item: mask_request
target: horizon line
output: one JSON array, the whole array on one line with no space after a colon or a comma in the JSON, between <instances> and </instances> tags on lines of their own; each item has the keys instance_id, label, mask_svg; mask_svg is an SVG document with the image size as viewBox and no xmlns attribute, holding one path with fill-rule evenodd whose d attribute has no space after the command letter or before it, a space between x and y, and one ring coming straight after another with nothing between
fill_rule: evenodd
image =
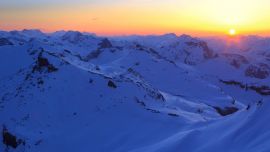
<instances>
[{"instance_id":1,"label":"horizon line","mask_svg":"<svg viewBox=\"0 0 270 152\"><path fill-rule=\"evenodd\" d=\"M68 29L50 30L48 30L40 28L22 28L18 29L11 29L7 30L3 29L0 29L0 31L9 32L16 31L33 30L37 30L45 34L51 34L57 32L63 31L64 32L72 31L76 32L92 34L97 36L104 37L120 37L139 36L159 36L171 34L178 36L186 35L194 37L231 37L227 34L219 32L206 32L204 31L192 33L186 32L169 32L151 33L152 32L146 33L129 33L125 34L121 33L117 34L108 34L96 32L87 31L87 30ZM238 34L232 37L242 37L254 36L266 38L270 37L270 31L268 32L260 32L256 34L251 32L250 34L248 33ZM210 33L208 34L200 34L202 33ZM258 34L260 33L266 33L264 34Z\"/></svg>"}]
</instances>

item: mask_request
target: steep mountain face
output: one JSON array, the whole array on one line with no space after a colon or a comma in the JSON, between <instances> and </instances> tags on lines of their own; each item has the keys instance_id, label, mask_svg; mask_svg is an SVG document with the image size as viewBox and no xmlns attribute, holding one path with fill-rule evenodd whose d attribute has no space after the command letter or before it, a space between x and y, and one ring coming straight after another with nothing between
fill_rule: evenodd
<instances>
[{"instance_id":1,"label":"steep mountain face","mask_svg":"<svg viewBox=\"0 0 270 152\"><path fill-rule=\"evenodd\" d=\"M246 76L253 77L260 79L264 79L268 77L270 72L270 67L266 64L262 63L260 63L256 65L251 65L246 69L245 74Z\"/></svg>"},{"instance_id":2,"label":"steep mountain face","mask_svg":"<svg viewBox=\"0 0 270 152\"><path fill-rule=\"evenodd\" d=\"M0 47L0 109L1 136L0 151L23 151L32 152L77 151L83 152L92 151L173 151L183 150L192 152L215 151L265 151L269 150L267 114L270 88L268 72L268 63L253 56L254 52L226 53L217 51L202 40L185 35L179 37L173 34L169 34L161 36L136 36L120 38L105 38L73 31L45 34L38 31L25 30L23 31L1 32ZM258 56L265 57L259 53Z\"/></svg>"},{"instance_id":3,"label":"steep mountain face","mask_svg":"<svg viewBox=\"0 0 270 152\"><path fill-rule=\"evenodd\" d=\"M64 41L66 41L70 43L76 44L83 43L92 42L90 41L96 39L93 36L85 35L79 32L75 31L69 31L62 35L61 38Z\"/></svg>"},{"instance_id":4,"label":"steep mountain face","mask_svg":"<svg viewBox=\"0 0 270 152\"><path fill-rule=\"evenodd\" d=\"M0 46L11 45L12 45L14 44L7 39L5 38L0 38Z\"/></svg>"},{"instance_id":5,"label":"steep mountain face","mask_svg":"<svg viewBox=\"0 0 270 152\"><path fill-rule=\"evenodd\" d=\"M195 38L193 38L187 35L183 35L178 37L176 35L172 34L166 34L168 35L158 36L144 36L146 37L139 36L131 38L132 42L140 44L140 45L148 47L157 52L162 56L165 57L171 61L184 63L190 65L195 65L205 61L205 60L216 57L216 54L209 48L205 42Z\"/></svg>"},{"instance_id":6,"label":"steep mountain face","mask_svg":"<svg viewBox=\"0 0 270 152\"><path fill-rule=\"evenodd\" d=\"M248 59L246 57L239 54L225 53L220 55L223 56L230 64L231 65L238 69L242 66L244 66L244 65L249 63Z\"/></svg>"}]
</instances>

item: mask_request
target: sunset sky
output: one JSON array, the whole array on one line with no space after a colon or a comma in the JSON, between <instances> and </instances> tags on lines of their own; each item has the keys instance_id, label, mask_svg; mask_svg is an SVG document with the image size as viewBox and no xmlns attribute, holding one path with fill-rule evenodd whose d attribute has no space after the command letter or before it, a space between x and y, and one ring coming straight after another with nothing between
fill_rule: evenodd
<instances>
[{"instance_id":1,"label":"sunset sky","mask_svg":"<svg viewBox=\"0 0 270 152\"><path fill-rule=\"evenodd\" d=\"M230 29L235 29L240 34L255 34L268 35L270 30L270 14L269 10L270 0L0 0L0 30L26 29L40 29L46 32L61 30L75 30L91 32L101 35L118 35L141 34L161 34L171 32L178 34L208 35L227 34Z\"/></svg>"}]
</instances>

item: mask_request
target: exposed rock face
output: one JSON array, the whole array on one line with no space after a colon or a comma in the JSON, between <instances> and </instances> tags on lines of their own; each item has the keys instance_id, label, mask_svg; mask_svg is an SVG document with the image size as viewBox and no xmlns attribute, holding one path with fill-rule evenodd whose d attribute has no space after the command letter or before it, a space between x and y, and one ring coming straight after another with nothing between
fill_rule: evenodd
<instances>
[{"instance_id":1,"label":"exposed rock face","mask_svg":"<svg viewBox=\"0 0 270 152\"><path fill-rule=\"evenodd\" d=\"M12 45L14 44L7 39L5 38L0 38L0 46L11 45Z\"/></svg>"},{"instance_id":2,"label":"exposed rock face","mask_svg":"<svg viewBox=\"0 0 270 152\"><path fill-rule=\"evenodd\" d=\"M103 53L104 50L102 49L106 49L113 48L113 46L110 41L106 38L105 38L101 40L102 41L98 43L98 47L97 48L87 55L81 58L81 60L85 61L89 61L89 60L98 58L101 53ZM113 52L114 50L112 49L109 51ZM84 36L83 34L82 36Z\"/></svg>"},{"instance_id":3,"label":"exposed rock face","mask_svg":"<svg viewBox=\"0 0 270 152\"><path fill-rule=\"evenodd\" d=\"M267 64L261 63L255 65L254 64L249 66L246 70L245 73L246 76L251 77L252 77L260 79L264 79L268 77L270 73L270 68Z\"/></svg>"},{"instance_id":4,"label":"exposed rock face","mask_svg":"<svg viewBox=\"0 0 270 152\"><path fill-rule=\"evenodd\" d=\"M198 47L202 48L203 52L203 55L205 59L215 58L214 57L216 56L214 52L209 48L206 42L202 41L195 42L191 41L187 42L186 41L186 45L194 47Z\"/></svg>"},{"instance_id":5,"label":"exposed rock face","mask_svg":"<svg viewBox=\"0 0 270 152\"><path fill-rule=\"evenodd\" d=\"M224 109L219 107L214 107L217 112L222 116L224 116L232 114L238 111L239 109L235 107L225 107Z\"/></svg>"},{"instance_id":6,"label":"exposed rock face","mask_svg":"<svg viewBox=\"0 0 270 152\"><path fill-rule=\"evenodd\" d=\"M42 52L41 52L38 57L37 62L36 60L36 64L33 68L33 72L36 71L41 71L42 69L46 69L48 73L54 72L58 70L55 66L49 63L48 59L42 56Z\"/></svg>"},{"instance_id":7,"label":"exposed rock face","mask_svg":"<svg viewBox=\"0 0 270 152\"><path fill-rule=\"evenodd\" d=\"M270 94L270 87L268 86L262 85L264 86L259 86L253 85L243 84L243 83L232 80L227 81L223 80L220 80L220 82L225 83L223 84L238 86L243 89L248 90L253 90L257 92L257 93L265 96L269 96Z\"/></svg>"},{"instance_id":8,"label":"exposed rock face","mask_svg":"<svg viewBox=\"0 0 270 152\"><path fill-rule=\"evenodd\" d=\"M262 95L270 95L270 87L268 86L250 86L250 90L251 89Z\"/></svg>"},{"instance_id":9,"label":"exposed rock face","mask_svg":"<svg viewBox=\"0 0 270 152\"><path fill-rule=\"evenodd\" d=\"M224 81L226 80L220 80L220 82L221 82L228 85L233 85L238 86L242 88L247 88L248 87L247 84L243 84L240 82L232 80Z\"/></svg>"},{"instance_id":10,"label":"exposed rock face","mask_svg":"<svg viewBox=\"0 0 270 152\"><path fill-rule=\"evenodd\" d=\"M82 60L87 61L88 61L92 59L98 58L98 56L103 52L99 49L98 49L94 51L89 54Z\"/></svg>"},{"instance_id":11,"label":"exposed rock face","mask_svg":"<svg viewBox=\"0 0 270 152\"><path fill-rule=\"evenodd\" d=\"M83 41L84 39L83 34L79 33L81 32L73 31L69 31L67 32L62 36L62 40L64 41L68 41L72 43L76 43L80 41Z\"/></svg>"},{"instance_id":12,"label":"exposed rock face","mask_svg":"<svg viewBox=\"0 0 270 152\"><path fill-rule=\"evenodd\" d=\"M22 144L24 145L26 143L21 139L17 139L17 137L10 133L4 125L2 132L3 141L3 145L4 144L8 147L17 148L18 146Z\"/></svg>"},{"instance_id":13,"label":"exposed rock face","mask_svg":"<svg viewBox=\"0 0 270 152\"><path fill-rule=\"evenodd\" d=\"M74 44L78 44L83 42L87 43L91 43L92 42L88 40L95 40L95 37L91 35L86 35L81 33L77 31L69 31L67 32L61 37L63 41L67 41Z\"/></svg>"},{"instance_id":14,"label":"exposed rock face","mask_svg":"<svg viewBox=\"0 0 270 152\"><path fill-rule=\"evenodd\" d=\"M182 50L183 53L177 54L180 59L182 58L185 64L192 65L196 65L208 59L214 58L218 56L214 53L214 51L209 48L206 42L196 39L192 38L188 38L191 39L187 41L183 40L184 42L184 46Z\"/></svg>"},{"instance_id":15,"label":"exposed rock face","mask_svg":"<svg viewBox=\"0 0 270 152\"><path fill-rule=\"evenodd\" d=\"M111 42L106 38L105 39L104 38L100 44L99 42L99 45L100 49L109 48L113 47L112 46Z\"/></svg>"},{"instance_id":16,"label":"exposed rock face","mask_svg":"<svg viewBox=\"0 0 270 152\"><path fill-rule=\"evenodd\" d=\"M224 58L225 56L226 58L230 63L230 64L236 68L240 68L240 66L244 64L248 64L249 63L247 59L243 56L238 54L223 54Z\"/></svg>"},{"instance_id":17,"label":"exposed rock face","mask_svg":"<svg viewBox=\"0 0 270 152\"><path fill-rule=\"evenodd\" d=\"M177 114L172 113L168 113L169 116L178 117L180 116Z\"/></svg>"},{"instance_id":18,"label":"exposed rock face","mask_svg":"<svg viewBox=\"0 0 270 152\"><path fill-rule=\"evenodd\" d=\"M108 86L112 88L117 88L116 84L112 81L110 79L108 82Z\"/></svg>"}]
</instances>

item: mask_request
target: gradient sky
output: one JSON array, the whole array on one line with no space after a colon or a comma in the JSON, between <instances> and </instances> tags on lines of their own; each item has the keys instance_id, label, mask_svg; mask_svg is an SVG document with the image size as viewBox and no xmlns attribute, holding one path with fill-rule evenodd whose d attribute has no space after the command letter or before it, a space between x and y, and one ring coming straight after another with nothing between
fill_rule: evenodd
<instances>
[{"instance_id":1,"label":"gradient sky","mask_svg":"<svg viewBox=\"0 0 270 152\"><path fill-rule=\"evenodd\" d=\"M4 30L23 29L41 29L47 32L59 30L75 30L91 32L101 35L118 35L141 34L160 34L172 32L179 34L183 33L197 35L205 35L226 34L229 29L236 29L237 33L242 34L254 34L269 35L270 27L270 13L269 8L270 4L270 0L0 0L0 29Z\"/></svg>"}]
</instances>

